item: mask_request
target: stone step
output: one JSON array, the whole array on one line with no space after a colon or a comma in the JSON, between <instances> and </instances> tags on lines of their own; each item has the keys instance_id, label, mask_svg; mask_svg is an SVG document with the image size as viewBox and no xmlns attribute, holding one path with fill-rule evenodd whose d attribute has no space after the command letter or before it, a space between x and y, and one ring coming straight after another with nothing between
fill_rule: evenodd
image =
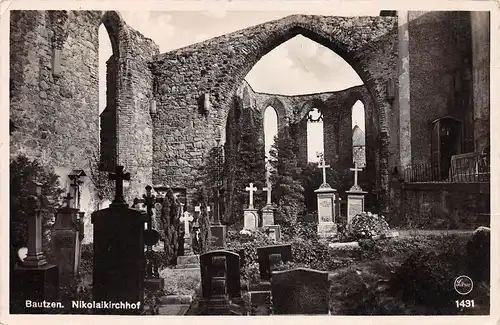
<instances>
[{"instance_id":1,"label":"stone step","mask_svg":"<svg viewBox=\"0 0 500 325\"><path fill-rule=\"evenodd\" d=\"M200 264L186 264L182 265L176 265L175 269L198 269L200 268Z\"/></svg>"},{"instance_id":2,"label":"stone step","mask_svg":"<svg viewBox=\"0 0 500 325\"><path fill-rule=\"evenodd\" d=\"M200 265L199 264L200 262L199 255L189 255L187 256L178 256L177 259L177 265L196 264Z\"/></svg>"},{"instance_id":3,"label":"stone step","mask_svg":"<svg viewBox=\"0 0 500 325\"><path fill-rule=\"evenodd\" d=\"M163 296L159 302L163 305L189 305L192 303L193 299L191 295L170 295L166 296Z\"/></svg>"},{"instance_id":4,"label":"stone step","mask_svg":"<svg viewBox=\"0 0 500 325\"><path fill-rule=\"evenodd\" d=\"M175 316L181 315L185 315L189 311L190 305L180 304L176 304L178 305L165 305L161 306L158 308L159 312L159 315L177 315Z\"/></svg>"}]
</instances>

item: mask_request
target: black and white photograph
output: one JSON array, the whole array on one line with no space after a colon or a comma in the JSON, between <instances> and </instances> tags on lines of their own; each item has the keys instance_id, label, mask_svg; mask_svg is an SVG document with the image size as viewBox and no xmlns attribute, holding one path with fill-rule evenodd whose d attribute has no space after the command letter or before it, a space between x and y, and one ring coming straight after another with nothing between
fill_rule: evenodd
<instances>
[{"instance_id":1,"label":"black and white photograph","mask_svg":"<svg viewBox=\"0 0 500 325\"><path fill-rule=\"evenodd\" d=\"M5 194L4 247L5 273L3 315L242 316L317 315L332 316L492 316L499 310L491 296L498 287L498 276L491 271L496 252L492 247L494 182L490 172L499 158L491 139L496 127L490 123L492 83L492 30L500 26L492 18L495 7L430 10L391 9L362 2L344 9L341 3L289 9L285 1L280 8L206 6L200 1L196 9L159 9L135 3L109 10L55 6L51 9L7 8L8 34L3 55L9 56L1 87L8 87L9 140L3 145L10 158L1 181L10 184Z\"/></svg>"}]
</instances>

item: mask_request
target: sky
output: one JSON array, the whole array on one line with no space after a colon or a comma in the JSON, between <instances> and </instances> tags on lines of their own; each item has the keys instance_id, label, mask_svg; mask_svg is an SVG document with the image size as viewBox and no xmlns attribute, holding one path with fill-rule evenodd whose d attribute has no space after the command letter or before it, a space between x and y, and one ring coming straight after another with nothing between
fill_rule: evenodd
<instances>
[{"instance_id":1,"label":"sky","mask_svg":"<svg viewBox=\"0 0 500 325\"><path fill-rule=\"evenodd\" d=\"M255 91L288 95L292 95L342 90L363 83L354 70L339 56L329 49L302 36L298 35L277 47L261 59L248 74L245 78ZM369 8L364 11L351 12L333 11L310 12L278 11L160 11L124 11L120 12L126 23L130 26L155 42L159 47L162 53L272 20L278 19L293 14L311 14L345 16L379 15L379 11ZM99 31L99 70L100 112L105 108L105 63L112 53L109 37L102 24ZM353 119L364 131L364 124L363 109L355 108ZM312 138L322 138L321 126L316 124L310 131ZM265 124L265 131L271 139L275 122L271 121ZM309 150L314 157L317 149L322 150L322 141L310 141L318 146Z\"/></svg>"}]
</instances>

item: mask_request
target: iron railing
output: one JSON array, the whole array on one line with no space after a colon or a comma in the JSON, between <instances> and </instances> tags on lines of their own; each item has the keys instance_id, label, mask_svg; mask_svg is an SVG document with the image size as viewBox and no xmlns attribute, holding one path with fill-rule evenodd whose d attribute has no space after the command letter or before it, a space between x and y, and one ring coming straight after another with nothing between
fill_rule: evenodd
<instances>
[{"instance_id":1,"label":"iron railing","mask_svg":"<svg viewBox=\"0 0 500 325\"><path fill-rule=\"evenodd\" d=\"M403 178L405 182L415 183L432 182L461 183L478 183L490 181L490 164L489 155L475 152L451 156L449 166L441 166L437 163L431 163L410 165L403 170Z\"/></svg>"}]
</instances>

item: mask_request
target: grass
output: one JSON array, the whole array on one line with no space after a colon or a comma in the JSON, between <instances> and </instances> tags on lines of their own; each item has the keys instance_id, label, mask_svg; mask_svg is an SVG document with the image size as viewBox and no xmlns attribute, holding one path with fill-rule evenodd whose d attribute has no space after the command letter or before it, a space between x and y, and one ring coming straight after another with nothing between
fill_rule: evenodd
<instances>
[{"instance_id":1,"label":"grass","mask_svg":"<svg viewBox=\"0 0 500 325\"><path fill-rule=\"evenodd\" d=\"M377 241L369 245L363 245L363 254L352 256L350 265L330 271L330 310L332 315L481 315L489 314L489 283L480 281L471 295L465 298L454 291L453 282L458 275L467 274L465 246L469 236L462 234L442 235L433 235L397 238ZM475 308L457 308L455 303L456 299L475 299Z\"/></svg>"}]
</instances>

